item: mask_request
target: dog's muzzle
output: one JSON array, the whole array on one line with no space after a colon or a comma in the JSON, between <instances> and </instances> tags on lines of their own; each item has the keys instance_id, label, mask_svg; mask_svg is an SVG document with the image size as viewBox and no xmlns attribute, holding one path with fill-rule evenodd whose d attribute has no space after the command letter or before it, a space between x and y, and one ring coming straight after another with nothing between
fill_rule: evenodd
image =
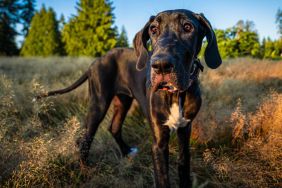
<instances>
[{"instance_id":1,"label":"dog's muzzle","mask_svg":"<svg viewBox=\"0 0 282 188\"><path fill-rule=\"evenodd\" d=\"M188 74L185 70L175 67L172 63L168 63L168 61L161 61L153 62L151 66L152 66L151 79L151 85L153 89L153 92L160 90L174 93L177 92L183 92L187 90L192 84L194 81L198 79L199 73L201 71L203 71L203 67L199 60L200 59L194 59L192 63L192 66L190 71Z\"/></svg>"},{"instance_id":2,"label":"dog's muzzle","mask_svg":"<svg viewBox=\"0 0 282 188\"><path fill-rule=\"evenodd\" d=\"M187 82L186 84L185 81L189 80L189 74L184 69L182 66L177 65L175 58L168 56L164 57L157 57L152 59L151 62L151 76L150 74L152 84L154 91L161 90L167 91L170 92L175 92L185 90L187 86Z\"/></svg>"}]
</instances>

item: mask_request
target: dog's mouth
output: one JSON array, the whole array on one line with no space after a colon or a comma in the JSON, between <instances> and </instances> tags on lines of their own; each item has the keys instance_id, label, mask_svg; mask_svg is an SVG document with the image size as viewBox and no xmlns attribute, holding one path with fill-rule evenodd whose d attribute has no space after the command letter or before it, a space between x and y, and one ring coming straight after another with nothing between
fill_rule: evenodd
<instances>
[{"instance_id":1,"label":"dog's mouth","mask_svg":"<svg viewBox=\"0 0 282 188\"><path fill-rule=\"evenodd\" d=\"M165 75L159 74L152 74L150 79L151 81L153 92L160 91L164 91L172 93L180 92L184 92L188 87L188 82L183 80L189 80L189 78L188 77L182 78L180 79L177 74L173 73L171 74L163 74Z\"/></svg>"},{"instance_id":2,"label":"dog's mouth","mask_svg":"<svg viewBox=\"0 0 282 188\"><path fill-rule=\"evenodd\" d=\"M173 93L177 92L178 90L179 89L172 84L172 83L167 82L163 81L165 82L161 82L158 84L156 89L158 90L167 91Z\"/></svg>"}]
</instances>

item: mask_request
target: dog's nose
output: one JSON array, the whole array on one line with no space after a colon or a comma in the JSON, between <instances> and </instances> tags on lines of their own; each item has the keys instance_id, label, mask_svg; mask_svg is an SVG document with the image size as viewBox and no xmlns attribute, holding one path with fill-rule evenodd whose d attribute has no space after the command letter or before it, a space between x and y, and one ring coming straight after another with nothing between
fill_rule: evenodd
<instances>
[{"instance_id":1,"label":"dog's nose","mask_svg":"<svg viewBox=\"0 0 282 188\"><path fill-rule=\"evenodd\" d=\"M156 59L158 60L154 60L151 65L151 66L153 69L157 74L162 74L160 73L164 74L171 73L173 69L174 66L173 65L171 62L165 59Z\"/></svg>"}]
</instances>

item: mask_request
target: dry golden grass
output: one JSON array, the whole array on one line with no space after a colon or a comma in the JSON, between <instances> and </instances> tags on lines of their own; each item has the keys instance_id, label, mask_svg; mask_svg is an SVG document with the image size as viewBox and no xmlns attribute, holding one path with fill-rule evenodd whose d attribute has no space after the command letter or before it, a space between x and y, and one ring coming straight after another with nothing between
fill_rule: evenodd
<instances>
[{"instance_id":1,"label":"dry golden grass","mask_svg":"<svg viewBox=\"0 0 282 188\"><path fill-rule=\"evenodd\" d=\"M229 127L232 131L232 143L229 148L221 148L213 147L205 150L203 154L203 159L206 165L214 171L218 175L220 184L227 185L231 187L277 187L281 186L282 174L281 175L282 167L282 94L272 92L261 103L255 112L247 113L242 113L240 101L233 113L231 115Z\"/></svg>"},{"instance_id":2,"label":"dry golden grass","mask_svg":"<svg viewBox=\"0 0 282 188\"><path fill-rule=\"evenodd\" d=\"M83 133L84 118L87 107L87 84L69 94L46 99L33 103L32 99L36 93L66 86L76 80L89 65L92 60L88 58L48 58L44 59L30 58L0 58L0 65L0 186L9 187L153 187L153 170L150 153L151 141L151 134L150 129L139 110L132 110L125 122L123 132L125 140L132 145L139 147L140 152L134 159L122 158L117 146L107 129L111 116L110 111L96 134L90 154L91 165L87 168L81 170L77 157L77 151L74 140ZM243 58L226 61L218 70L206 70L201 75L201 81L203 96L203 105L194 123L191 143L192 157L193 187L282 187L282 62L266 61ZM172 133L170 145L170 171L172 187L177 187L177 137Z\"/></svg>"}]
</instances>

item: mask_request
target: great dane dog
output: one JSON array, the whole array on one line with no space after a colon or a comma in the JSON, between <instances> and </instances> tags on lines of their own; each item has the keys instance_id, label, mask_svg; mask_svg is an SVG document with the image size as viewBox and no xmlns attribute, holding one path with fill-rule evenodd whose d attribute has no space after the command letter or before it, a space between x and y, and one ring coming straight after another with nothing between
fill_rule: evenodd
<instances>
[{"instance_id":1,"label":"great dane dog","mask_svg":"<svg viewBox=\"0 0 282 188\"><path fill-rule=\"evenodd\" d=\"M110 51L102 57L96 59L83 76L70 86L64 89L49 92L38 97L39 98L68 92L80 86L84 81L89 80L90 103L87 118L87 130L84 136L77 141L80 151L80 157L81 161L85 162L88 156L91 143L98 127L112 102L114 109L113 117L109 129L118 144L123 155L127 155L135 151L123 141L121 133L121 127L127 113L132 103L133 99L137 100L149 123L153 132L152 155L154 165L155 179L155 187L170 187L168 171L169 153L168 145L171 131L175 131L178 137L179 151L178 163L179 181L179 187L191 187L190 174L190 161L189 142L191 131L191 124L199 110L201 105L201 95L197 75L201 66L197 60L197 56L201 49L203 37L206 37L208 43L206 47L204 55L207 66L213 69L217 68L222 62L218 49L215 35L210 23L202 14L197 14L187 10L180 9L164 11L151 17L142 30L137 33L134 39L134 50L129 48L117 48Z\"/></svg>"}]
</instances>

